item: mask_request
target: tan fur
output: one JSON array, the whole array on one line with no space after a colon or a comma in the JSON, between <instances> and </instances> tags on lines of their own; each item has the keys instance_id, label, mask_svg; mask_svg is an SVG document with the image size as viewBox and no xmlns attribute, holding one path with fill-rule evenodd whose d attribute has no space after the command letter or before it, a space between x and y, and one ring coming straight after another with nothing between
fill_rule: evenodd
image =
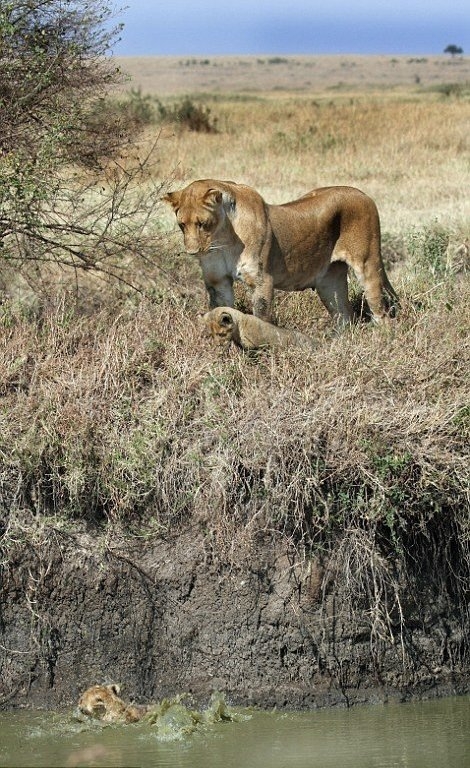
<instances>
[{"instance_id":1,"label":"tan fur","mask_svg":"<svg viewBox=\"0 0 470 768\"><path fill-rule=\"evenodd\" d=\"M89 688L81 695L78 704L78 708L81 713L90 717L109 723L129 723L139 721L147 711L147 707L138 707L131 705L127 705L119 696L120 690L119 686L113 684L111 685L96 685Z\"/></svg>"},{"instance_id":2,"label":"tan fur","mask_svg":"<svg viewBox=\"0 0 470 768\"><path fill-rule=\"evenodd\" d=\"M244 349L249 350L271 347L284 348L296 347L311 353L314 349L314 342L308 337L297 331L277 327L252 315L245 314L235 309L228 307L218 307L205 314L203 318L206 327L214 338L222 345L229 345L232 341Z\"/></svg>"},{"instance_id":3,"label":"tan fur","mask_svg":"<svg viewBox=\"0 0 470 768\"><path fill-rule=\"evenodd\" d=\"M197 180L181 190L167 194L164 199L172 205L179 225L183 232L186 251L199 258L211 308L234 305L233 281L240 279L253 289L253 314L269 322L274 288L289 291L315 289L333 318L346 322L353 321L353 311L348 297L347 270L351 266L362 285L375 320L381 321L388 314L388 302L399 302L386 274L380 252L380 224L376 206L372 199L354 187L337 186L315 189L297 200L281 205L268 205L253 188L232 182L213 180Z\"/></svg>"}]
</instances>

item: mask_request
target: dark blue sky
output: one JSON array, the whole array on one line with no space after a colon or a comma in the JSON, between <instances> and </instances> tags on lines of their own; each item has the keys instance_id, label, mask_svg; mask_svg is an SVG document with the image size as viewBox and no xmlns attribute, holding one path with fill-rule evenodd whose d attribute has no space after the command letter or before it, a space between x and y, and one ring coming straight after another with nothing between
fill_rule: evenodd
<instances>
[{"instance_id":1,"label":"dark blue sky","mask_svg":"<svg viewBox=\"0 0 470 768\"><path fill-rule=\"evenodd\" d=\"M376 0L299 0L126 0L127 10L117 13L116 19L125 23L121 41L115 46L115 53L121 55L179 55L360 53L413 54L440 54L448 44L460 45L467 54L470 48L470 0L393 0L385 4Z\"/></svg>"}]
</instances>

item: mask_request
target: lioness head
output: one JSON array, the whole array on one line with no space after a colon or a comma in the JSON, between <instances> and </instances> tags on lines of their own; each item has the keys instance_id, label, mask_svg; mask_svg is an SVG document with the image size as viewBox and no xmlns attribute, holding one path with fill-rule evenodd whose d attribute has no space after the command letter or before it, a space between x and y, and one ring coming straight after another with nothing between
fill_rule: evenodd
<instances>
[{"instance_id":1,"label":"lioness head","mask_svg":"<svg viewBox=\"0 0 470 768\"><path fill-rule=\"evenodd\" d=\"M110 685L96 685L89 688L81 695L78 704L78 708L80 713L89 717L110 723L115 722L135 722L141 716L136 708L128 705L119 697L120 689L118 685L112 684Z\"/></svg>"},{"instance_id":2,"label":"lioness head","mask_svg":"<svg viewBox=\"0 0 470 768\"><path fill-rule=\"evenodd\" d=\"M195 255L203 255L209 252L216 244L217 233L225 219L224 203L228 202L225 193L219 189L210 186L210 182L204 181L198 181L181 190L168 193L162 200L171 204L175 212L178 224L183 233L185 249L188 254Z\"/></svg>"},{"instance_id":3,"label":"lioness head","mask_svg":"<svg viewBox=\"0 0 470 768\"><path fill-rule=\"evenodd\" d=\"M233 339L235 327L235 323L230 308L220 307L210 311L203 316L203 321L212 338L222 345L229 345Z\"/></svg>"}]
</instances>

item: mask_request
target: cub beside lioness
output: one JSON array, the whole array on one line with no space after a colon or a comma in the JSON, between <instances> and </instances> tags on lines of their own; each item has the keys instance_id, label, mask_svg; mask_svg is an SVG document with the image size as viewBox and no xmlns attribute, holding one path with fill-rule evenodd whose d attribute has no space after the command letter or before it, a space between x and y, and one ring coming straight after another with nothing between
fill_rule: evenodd
<instances>
[{"instance_id":1,"label":"cub beside lioness","mask_svg":"<svg viewBox=\"0 0 470 768\"><path fill-rule=\"evenodd\" d=\"M198 257L212 308L234 305L233 281L241 280L253 289L253 314L264 320L270 321L274 289L289 291L315 289L332 317L346 323L355 318L348 294L347 271L351 266L362 286L375 321L383 320L398 304L397 296L387 277L381 255L379 214L372 199L356 188L343 186L324 187L312 191L297 200L280 205L269 205L253 188L232 182L208 179L195 181L182 190L169 193L163 198L171 204L184 237L185 251Z\"/></svg>"},{"instance_id":2,"label":"cub beside lioness","mask_svg":"<svg viewBox=\"0 0 470 768\"><path fill-rule=\"evenodd\" d=\"M247 350L252 350L270 347L283 348L297 347L307 352L313 352L315 346L313 340L298 331L280 328L251 315L245 314L233 308L227 307L219 307L210 311L203 316L204 324L214 339L222 345L227 346L232 342Z\"/></svg>"}]
</instances>

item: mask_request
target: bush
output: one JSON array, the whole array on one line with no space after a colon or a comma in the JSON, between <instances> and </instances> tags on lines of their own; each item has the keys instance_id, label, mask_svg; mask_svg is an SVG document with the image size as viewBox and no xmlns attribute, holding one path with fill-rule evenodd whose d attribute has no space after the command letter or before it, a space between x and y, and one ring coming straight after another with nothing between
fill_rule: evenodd
<instances>
[{"instance_id":1,"label":"bush","mask_svg":"<svg viewBox=\"0 0 470 768\"><path fill-rule=\"evenodd\" d=\"M106 56L120 28L110 26L111 11L106 0L27 0L10 0L2 4L0 16L0 270L16 269L35 282L54 265L96 271L103 276L123 278L127 262L145 249L143 235L149 214L161 191L161 185L150 185L144 194L136 182L142 177L143 164L141 160L131 169L115 164L113 171L100 180L75 172L70 163L80 163L100 172L110 158L118 158L123 145L130 140L130 128L118 113L110 126L103 116L107 108L105 99L111 87L121 80L120 73ZM142 119L148 104L138 91L132 95L133 124Z\"/></svg>"},{"instance_id":2,"label":"bush","mask_svg":"<svg viewBox=\"0 0 470 768\"><path fill-rule=\"evenodd\" d=\"M441 277L445 274L447 265L447 251L450 239L449 234L444 228L437 224L435 224L422 229L412 232L409 238L409 251L419 267L428 272L433 278Z\"/></svg>"},{"instance_id":3,"label":"bush","mask_svg":"<svg viewBox=\"0 0 470 768\"><path fill-rule=\"evenodd\" d=\"M0 149L7 161L24 164L29 161L49 171L66 162L78 143L83 144L83 134L89 107L93 100L107 92L109 86L120 81L120 72L105 58L119 30L108 26L111 13L105 0L88 0L82 4L74 0L64 3L59 0L8 0L0 11Z\"/></svg>"},{"instance_id":4,"label":"bush","mask_svg":"<svg viewBox=\"0 0 470 768\"><path fill-rule=\"evenodd\" d=\"M95 168L108 159L118 157L125 145L133 142L136 134L146 126L155 122L157 118L154 101L150 95L143 96L140 89L131 90L125 98L117 99L111 97L95 100L84 119L83 141L77 143L72 159L76 162L81 163L90 168Z\"/></svg>"},{"instance_id":5,"label":"bush","mask_svg":"<svg viewBox=\"0 0 470 768\"><path fill-rule=\"evenodd\" d=\"M438 93L447 98L453 97L457 99L468 99L470 95L470 81L459 83L455 82L438 84L428 87L427 91Z\"/></svg>"},{"instance_id":6,"label":"bush","mask_svg":"<svg viewBox=\"0 0 470 768\"><path fill-rule=\"evenodd\" d=\"M184 100L171 107L167 107L159 101L157 102L160 119L166 121L175 123L192 131L204 133L218 133L217 124L217 118L211 117L211 110L206 106L195 104L188 96Z\"/></svg>"}]
</instances>

